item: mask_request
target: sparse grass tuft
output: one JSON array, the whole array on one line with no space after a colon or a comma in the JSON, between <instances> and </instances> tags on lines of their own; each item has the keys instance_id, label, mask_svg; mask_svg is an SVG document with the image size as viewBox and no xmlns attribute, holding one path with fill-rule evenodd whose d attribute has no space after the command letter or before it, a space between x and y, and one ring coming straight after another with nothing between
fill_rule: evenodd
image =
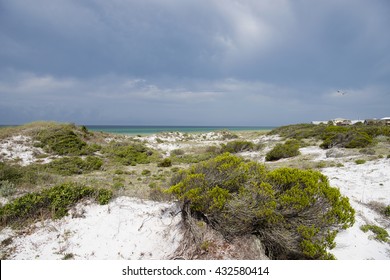
<instances>
[{"instance_id":1,"label":"sparse grass tuft","mask_svg":"<svg viewBox=\"0 0 390 280\"><path fill-rule=\"evenodd\" d=\"M375 235L374 238L375 239L381 242L389 242L389 235L387 231L383 228L375 225L369 224L359 227L364 232L372 231Z\"/></svg>"},{"instance_id":2,"label":"sparse grass tuft","mask_svg":"<svg viewBox=\"0 0 390 280\"><path fill-rule=\"evenodd\" d=\"M220 152L221 153L229 152L230 153L237 153L247 151L259 150L262 147L253 143L248 141L237 140L234 140L234 141L229 142L226 144L222 144L222 146Z\"/></svg>"},{"instance_id":3,"label":"sparse grass tuft","mask_svg":"<svg viewBox=\"0 0 390 280\"><path fill-rule=\"evenodd\" d=\"M68 176L76 174L80 174L87 173L92 171L99 170L103 164L103 160L95 156L88 156L84 159L77 157L65 157L54 160L46 165L50 171L61 175Z\"/></svg>"},{"instance_id":4,"label":"sparse grass tuft","mask_svg":"<svg viewBox=\"0 0 390 280\"><path fill-rule=\"evenodd\" d=\"M123 165L130 165L134 166L137 164L146 164L152 162L152 156L154 152L143 145L139 143L125 143L111 142L108 146L103 148L104 154L115 161Z\"/></svg>"},{"instance_id":5,"label":"sparse grass tuft","mask_svg":"<svg viewBox=\"0 0 390 280\"><path fill-rule=\"evenodd\" d=\"M383 212L386 217L390 217L390 205L389 205L385 207Z\"/></svg>"}]
</instances>

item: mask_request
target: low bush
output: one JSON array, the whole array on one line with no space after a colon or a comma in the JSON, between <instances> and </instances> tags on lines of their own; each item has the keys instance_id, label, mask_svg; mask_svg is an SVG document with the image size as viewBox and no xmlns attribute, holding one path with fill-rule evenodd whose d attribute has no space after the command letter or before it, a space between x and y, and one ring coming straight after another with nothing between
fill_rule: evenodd
<instances>
[{"instance_id":1,"label":"low bush","mask_svg":"<svg viewBox=\"0 0 390 280\"><path fill-rule=\"evenodd\" d=\"M46 185L54 183L55 179L53 175L45 171L45 166L38 164L31 164L26 166L14 165L9 165L6 163L0 163L0 181L7 181L15 186L15 190L21 187L26 188L32 187L38 184L42 185Z\"/></svg>"},{"instance_id":2,"label":"low bush","mask_svg":"<svg viewBox=\"0 0 390 280\"><path fill-rule=\"evenodd\" d=\"M215 132L222 135L222 139L224 140L237 139L238 137L238 135L228 130L223 130Z\"/></svg>"},{"instance_id":3,"label":"low bush","mask_svg":"<svg viewBox=\"0 0 390 280\"><path fill-rule=\"evenodd\" d=\"M293 124L295 125L282 126L272 130L269 134L272 135L279 135L286 138L291 138L299 140L304 139L312 138L316 138L318 139L325 129L326 129L327 125L302 124Z\"/></svg>"},{"instance_id":4,"label":"low bush","mask_svg":"<svg viewBox=\"0 0 390 280\"><path fill-rule=\"evenodd\" d=\"M3 180L1 181L0 182L0 196L5 197L11 196L15 194L16 193L15 184L7 180Z\"/></svg>"},{"instance_id":5,"label":"low bush","mask_svg":"<svg viewBox=\"0 0 390 280\"><path fill-rule=\"evenodd\" d=\"M287 168L268 171L264 165L253 162L247 162L238 157L226 153L194 166L185 171L178 172L172 179L168 193L175 195L181 202L181 206L184 218L190 216L204 220L228 238L249 234L255 234L259 236L272 259L323 259L334 258L326 250L334 247L334 240L338 229L346 228L354 224L354 209L350 206L348 198L342 196L338 189L330 187L327 178L318 171Z\"/></svg>"},{"instance_id":6,"label":"low bush","mask_svg":"<svg viewBox=\"0 0 390 280\"><path fill-rule=\"evenodd\" d=\"M237 153L247 151L259 150L260 146L256 145L253 143L248 141L236 140L234 141L229 142L226 144L222 144L222 146L220 152L221 153L229 152L230 153Z\"/></svg>"},{"instance_id":7,"label":"low bush","mask_svg":"<svg viewBox=\"0 0 390 280\"><path fill-rule=\"evenodd\" d=\"M373 141L373 137L369 135L363 131L352 130L351 128L332 126L330 126L326 131L322 137L323 143L319 146L325 149L334 147L355 148L364 148L370 145Z\"/></svg>"},{"instance_id":8,"label":"low bush","mask_svg":"<svg viewBox=\"0 0 390 280\"><path fill-rule=\"evenodd\" d=\"M355 160L355 163L359 165L362 164L366 163L366 160L362 159L359 159Z\"/></svg>"},{"instance_id":9,"label":"low bush","mask_svg":"<svg viewBox=\"0 0 390 280\"><path fill-rule=\"evenodd\" d=\"M62 175L67 176L77 174L81 174L91 172L100 169L103 164L103 160L98 157L94 156L88 156L84 159L77 157L65 157L54 160L46 165L49 171Z\"/></svg>"},{"instance_id":10,"label":"low bush","mask_svg":"<svg viewBox=\"0 0 390 280\"><path fill-rule=\"evenodd\" d=\"M143 164L150 163L151 159L150 157L153 155L153 151L152 151L145 146L139 143L127 144L114 142L109 145L102 150L108 156L112 158L117 162L124 165L130 165Z\"/></svg>"},{"instance_id":11,"label":"low bush","mask_svg":"<svg viewBox=\"0 0 390 280\"><path fill-rule=\"evenodd\" d=\"M385 207L383 211L384 215L388 217L390 217L390 205L389 205Z\"/></svg>"},{"instance_id":12,"label":"low bush","mask_svg":"<svg viewBox=\"0 0 390 280\"><path fill-rule=\"evenodd\" d=\"M300 145L298 141L296 140L289 140L285 142L287 143L282 144L278 144L270 151L266 154L266 161L276 161L283 158L288 158L296 156L300 154L299 149Z\"/></svg>"},{"instance_id":13,"label":"low bush","mask_svg":"<svg viewBox=\"0 0 390 280\"><path fill-rule=\"evenodd\" d=\"M105 189L96 189L71 183L64 183L54 187L37 192L29 193L16 199L0 208L0 222L2 226L16 224L25 222L30 219L34 220L43 215L50 215L54 219L62 218L67 215L69 208L84 198L93 198L100 204L107 204L112 196L112 191Z\"/></svg>"},{"instance_id":14,"label":"low bush","mask_svg":"<svg viewBox=\"0 0 390 280\"><path fill-rule=\"evenodd\" d=\"M170 154L172 155L179 156L184 155L185 153L185 151L181 149L175 149L173 150L172 150Z\"/></svg>"},{"instance_id":15,"label":"low bush","mask_svg":"<svg viewBox=\"0 0 390 280\"><path fill-rule=\"evenodd\" d=\"M54 153L58 155L82 155L91 154L92 151L89 151L87 143L81 140L81 138L74 132L75 128L71 125L59 125L51 127L42 130L37 133L34 138L37 141L36 146L43 148L46 152L50 153Z\"/></svg>"},{"instance_id":16,"label":"low bush","mask_svg":"<svg viewBox=\"0 0 390 280\"><path fill-rule=\"evenodd\" d=\"M389 137L390 133L390 127L381 125L364 125L342 126L337 126L330 124L327 125L323 124L319 125L307 124L299 124L295 125L292 125L280 127L275 129L270 132L271 135L279 135L286 138L292 138L298 140L312 138L324 141L320 146L325 149L331 148L337 146L337 147L354 148L365 148L375 143L374 139L379 136Z\"/></svg>"},{"instance_id":17,"label":"low bush","mask_svg":"<svg viewBox=\"0 0 390 280\"><path fill-rule=\"evenodd\" d=\"M157 164L158 167L171 167L172 165L172 160L170 158L166 158L164 159Z\"/></svg>"},{"instance_id":18,"label":"low bush","mask_svg":"<svg viewBox=\"0 0 390 280\"><path fill-rule=\"evenodd\" d=\"M385 229L375 225L368 224L360 227L360 229L364 232L372 231L375 235L374 238L375 239L381 242L389 242L389 235L387 231Z\"/></svg>"},{"instance_id":19,"label":"low bush","mask_svg":"<svg viewBox=\"0 0 390 280\"><path fill-rule=\"evenodd\" d=\"M23 169L18 166L14 166L6 164L7 163L0 162L0 181L3 181L16 182L22 178L23 177L23 173L21 169Z\"/></svg>"},{"instance_id":20,"label":"low bush","mask_svg":"<svg viewBox=\"0 0 390 280\"><path fill-rule=\"evenodd\" d=\"M144 169L141 173L141 175L146 176L150 176L151 175L151 171L147 169Z\"/></svg>"}]
</instances>

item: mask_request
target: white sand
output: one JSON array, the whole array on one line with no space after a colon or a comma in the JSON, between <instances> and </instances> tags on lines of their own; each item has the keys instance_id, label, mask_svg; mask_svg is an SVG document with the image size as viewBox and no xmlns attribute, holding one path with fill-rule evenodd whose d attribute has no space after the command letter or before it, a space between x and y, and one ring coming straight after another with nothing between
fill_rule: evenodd
<instances>
[{"instance_id":1,"label":"white sand","mask_svg":"<svg viewBox=\"0 0 390 280\"><path fill-rule=\"evenodd\" d=\"M27 136L17 135L18 136L13 136L6 139L0 141L0 160L5 160L5 161L9 160L14 161L12 160L17 160L20 165L25 166L35 162L46 163L50 162L52 160L49 158L38 159L36 156L37 155L45 154L41 148L34 147L32 138Z\"/></svg>"},{"instance_id":2,"label":"white sand","mask_svg":"<svg viewBox=\"0 0 390 280\"><path fill-rule=\"evenodd\" d=\"M322 169L323 174L328 176L331 185L339 188L343 195L348 196L351 204L356 211L356 222L353 227L339 233L335 240L337 244L336 248L331 251L338 259L350 260L355 259L359 260L370 259L390 259L390 244L381 242L373 239L373 233L369 232L365 233L360 229L360 225L371 224L380 226L384 228L390 233L390 219L384 217L371 209L367 204L370 202L379 202L389 206L390 202L390 159L380 159L378 160L370 161L364 164L358 165L354 163L345 163L344 167L326 168Z\"/></svg>"},{"instance_id":3,"label":"white sand","mask_svg":"<svg viewBox=\"0 0 390 280\"><path fill-rule=\"evenodd\" d=\"M104 206L93 204L84 205L79 204L73 212L83 217L75 217L71 215L56 221L49 220L36 224L28 229L26 233L18 236L15 232L9 229L3 230L0 236L1 241L13 235L13 242L10 246L15 248L9 258L14 259L61 259L67 254L73 254L74 259L97 259L104 260L127 259L166 259L177 248L182 237L180 229L181 225L181 218L178 207L174 204L161 203L141 200L125 197L120 197Z\"/></svg>"}]
</instances>

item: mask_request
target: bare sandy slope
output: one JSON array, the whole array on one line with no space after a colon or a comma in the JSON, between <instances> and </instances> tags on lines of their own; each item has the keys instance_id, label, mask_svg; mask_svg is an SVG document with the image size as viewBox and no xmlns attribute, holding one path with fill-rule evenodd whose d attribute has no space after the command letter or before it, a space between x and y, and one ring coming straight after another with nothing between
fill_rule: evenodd
<instances>
[{"instance_id":1,"label":"bare sandy slope","mask_svg":"<svg viewBox=\"0 0 390 280\"><path fill-rule=\"evenodd\" d=\"M7 258L14 259L62 259L68 257L76 259L107 259L111 260L120 259L168 259L178 246L182 238L181 229L181 218L178 207L173 203L162 203L147 201L126 197L120 197L103 206L89 203L78 204L67 217L55 221L49 220L34 225L20 233L15 232L9 229L5 230L1 233L1 241L12 236L13 242L8 251L13 252Z\"/></svg>"}]
</instances>

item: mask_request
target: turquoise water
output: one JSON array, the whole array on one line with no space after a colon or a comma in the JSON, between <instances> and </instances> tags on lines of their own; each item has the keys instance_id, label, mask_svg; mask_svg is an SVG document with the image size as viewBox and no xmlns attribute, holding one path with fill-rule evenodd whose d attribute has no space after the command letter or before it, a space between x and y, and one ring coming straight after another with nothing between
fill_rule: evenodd
<instances>
[{"instance_id":1,"label":"turquoise water","mask_svg":"<svg viewBox=\"0 0 390 280\"><path fill-rule=\"evenodd\" d=\"M172 132L193 133L197 133L217 131L223 130L236 131L259 131L270 130L275 127L263 126L128 126L106 125L86 125L87 129L93 131L98 131L110 133L122 134L141 135L145 135L158 133L163 132Z\"/></svg>"}]
</instances>

